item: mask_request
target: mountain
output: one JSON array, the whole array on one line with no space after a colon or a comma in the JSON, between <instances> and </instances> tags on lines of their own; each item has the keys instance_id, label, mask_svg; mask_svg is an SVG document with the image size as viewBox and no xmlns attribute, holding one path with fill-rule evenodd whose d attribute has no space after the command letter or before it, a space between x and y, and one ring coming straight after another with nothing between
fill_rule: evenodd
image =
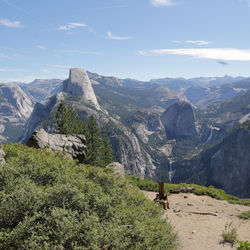
<instances>
[{"instance_id":1,"label":"mountain","mask_svg":"<svg viewBox=\"0 0 250 250\"><path fill-rule=\"evenodd\" d=\"M250 158L250 154L249 150L250 146L250 121L246 121L240 125L238 125L219 142L207 149L205 149L200 154L185 160L180 161L173 164L174 175L172 180L174 183L185 182L193 183L193 182L205 185L213 185L224 190L228 193L242 198L246 198L250 197L250 164L249 166Z\"/></svg>"},{"instance_id":2,"label":"mountain","mask_svg":"<svg viewBox=\"0 0 250 250\"><path fill-rule=\"evenodd\" d=\"M22 134L24 126L30 115L33 109L32 97L25 93L19 86L7 84L0 84L0 142L11 141L17 141Z\"/></svg>"},{"instance_id":3,"label":"mountain","mask_svg":"<svg viewBox=\"0 0 250 250\"><path fill-rule=\"evenodd\" d=\"M184 88L195 87L209 87L218 86L235 82L237 82L244 79L244 77L237 77L225 76L223 77L202 77L186 79L187 78L166 78L154 79L150 80L151 85L152 84L157 84L168 88L174 90L180 90Z\"/></svg>"},{"instance_id":4,"label":"mountain","mask_svg":"<svg viewBox=\"0 0 250 250\"><path fill-rule=\"evenodd\" d=\"M18 84L22 89L25 92L32 96L35 102L39 102L43 101L47 99L53 95L62 91L62 80L56 79L37 79L32 82L27 84L20 83Z\"/></svg>"},{"instance_id":5,"label":"mountain","mask_svg":"<svg viewBox=\"0 0 250 250\"><path fill-rule=\"evenodd\" d=\"M100 109L100 108L98 104L97 99L93 90L91 83L87 74L85 70L77 68L72 68L71 70L70 68L69 78L63 82L63 92L68 93L71 95L75 96L79 96L84 100L91 103L95 106L96 109Z\"/></svg>"},{"instance_id":6,"label":"mountain","mask_svg":"<svg viewBox=\"0 0 250 250\"><path fill-rule=\"evenodd\" d=\"M108 111L98 104L95 94L90 84L89 78L84 70L80 69L71 69L69 77L63 84L63 92L57 94L51 97L45 103L37 103L26 125L25 131L21 142L26 142L34 130L40 128L44 128L46 131L53 132L53 121L56 110L61 100L72 105L81 117L81 118L85 120L92 115L95 116L102 130L108 133L115 153L116 160L122 163L125 167L128 173L143 177L147 176L153 178L155 174L155 168L153 161L148 153L141 147L137 138L133 132L116 118L109 115Z\"/></svg>"},{"instance_id":7,"label":"mountain","mask_svg":"<svg viewBox=\"0 0 250 250\"><path fill-rule=\"evenodd\" d=\"M217 101L212 103L197 111L197 117L205 123L210 124L221 127L227 128L231 128L238 122L243 122L250 118L250 90L248 90L243 94L242 94L230 99L222 101Z\"/></svg>"},{"instance_id":8,"label":"mountain","mask_svg":"<svg viewBox=\"0 0 250 250\"><path fill-rule=\"evenodd\" d=\"M218 101L229 99L245 93L246 91L250 89L250 79L244 79L244 80L222 85L209 87L201 86L194 86L183 89L181 91L187 98L188 100L196 106L201 108L208 104L213 102Z\"/></svg>"},{"instance_id":9,"label":"mountain","mask_svg":"<svg viewBox=\"0 0 250 250\"><path fill-rule=\"evenodd\" d=\"M161 119L165 128L167 136L170 139L175 139L181 137L194 137L198 134L197 133L195 126L195 120L193 111L192 107L189 103L185 102L178 102L167 108L165 112L161 115Z\"/></svg>"}]
</instances>

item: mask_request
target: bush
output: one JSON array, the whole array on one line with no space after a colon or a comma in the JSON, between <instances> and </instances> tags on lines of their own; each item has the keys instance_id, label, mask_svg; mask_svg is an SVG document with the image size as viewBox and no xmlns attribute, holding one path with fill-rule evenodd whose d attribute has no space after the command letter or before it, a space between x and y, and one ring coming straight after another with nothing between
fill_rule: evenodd
<instances>
[{"instance_id":1,"label":"bush","mask_svg":"<svg viewBox=\"0 0 250 250\"><path fill-rule=\"evenodd\" d=\"M230 246L234 246L236 244L238 235L237 234L237 230L234 226L233 228L232 221L231 223L227 223L225 226L225 230L223 231L221 235L223 239L221 242L222 243L228 243L232 245Z\"/></svg>"},{"instance_id":2,"label":"bush","mask_svg":"<svg viewBox=\"0 0 250 250\"><path fill-rule=\"evenodd\" d=\"M247 212L244 212L237 216L240 218L245 219L246 219L250 220L250 211L245 211Z\"/></svg>"},{"instance_id":3,"label":"bush","mask_svg":"<svg viewBox=\"0 0 250 250\"><path fill-rule=\"evenodd\" d=\"M239 247L238 245L237 250L250 250L250 243L248 242L246 242L238 241Z\"/></svg>"},{"instance_id":4,"label":"bush","mask_svg":"<svg viewBox=\"0 0 250 250\"><path fill-rule=\"evenodd\" d=\"M0 249L100 249L105 247L109 249L175 249L177 245L176 236L167 220L162 219L162 210L152 202L145 198L139 190L112 175L107 173L102 169L84 165L80 165L61 154L26 147L19 144L5 144L4 148L6 155L6 165L0 167Z\"/></svg>"}]
</instances>

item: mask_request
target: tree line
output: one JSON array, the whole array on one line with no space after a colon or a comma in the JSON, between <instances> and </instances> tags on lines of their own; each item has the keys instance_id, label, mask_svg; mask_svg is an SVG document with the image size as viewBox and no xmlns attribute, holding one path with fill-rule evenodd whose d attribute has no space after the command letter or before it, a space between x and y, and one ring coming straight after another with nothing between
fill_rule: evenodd
<instances>
[{"instance_id":1,"label":"tree line","mask_svg":"<svg viewBox=\"0 0 250 250\"><path fill-rule=\"evenodd\" d=\"M87 121L83 121L74 109L70 104L65 104L62 100L58 107L55 117L54 125L56 133L65 134L65 135L74 134L85 134L88 152L87 156L85 160L85 164L89 164L95 166L104 167L110 163L114 161L113 153L110 141L106 133L103 133L99 128L96 120L93 114Z\"/></svg>"}]
</instances>

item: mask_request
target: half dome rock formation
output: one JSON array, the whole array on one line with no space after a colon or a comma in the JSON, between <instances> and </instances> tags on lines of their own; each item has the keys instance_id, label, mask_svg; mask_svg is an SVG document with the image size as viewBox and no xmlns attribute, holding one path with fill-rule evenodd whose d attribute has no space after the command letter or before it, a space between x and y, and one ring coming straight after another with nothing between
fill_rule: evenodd
<instances>
[{"instance_id":1,"label":"half dome rock formation","mask_svg":"<svg viewBox=\"0 0 250 250\"><path fill-rule=\"evenodd\" d=\"M84 69L76 68L71 68L70 71L69 75L69 79L65 80L63 83L63 92L65 92L75 96L79 96L83 98L85 100L94 104L95 108L99 110L100 108L98 104L96 96L93 89L89 78L88 75Z\"/></svg>"},{"instance_id":2,"label":"half dome rock formation","mask_svg":"<svg viewBox=\"0 0 250 250\"><path fill-rule=\"evenodd\" d=\"M185 138L194 136L198 135L195 126L195 122L194 113L191 104L183 101L174 104L168 108L167 107L166 111L162 114L161 119L166 131L167 137L170 139Z\"/></svg>"}]
</instances>

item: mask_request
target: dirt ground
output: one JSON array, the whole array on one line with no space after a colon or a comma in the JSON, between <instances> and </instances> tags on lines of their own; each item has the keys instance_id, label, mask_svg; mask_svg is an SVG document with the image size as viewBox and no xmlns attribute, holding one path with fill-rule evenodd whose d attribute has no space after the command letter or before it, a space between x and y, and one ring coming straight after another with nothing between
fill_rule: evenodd
<instances>
[{"instance_id":1,"label":"dirt ground","mask_svg":"<svg viewBox=\"0 0 250 250\"><path fill-rule=\"evenodd\" d=\"M225 201L220 201L207 196L197 196L193 194L187 194L182 193L178 194L171 194L168 199L171 207L165 212L164 216L167 216L169 220L174 227L178 234L179 240L181 245L180 249L189 250L219 250L236 249L236 246L232 247L229 245L219 243L222 239L221 234L224 229L226 224L232 222L233 225L237 230L239 240L250 242L250 220L240 219L236 216L242 212L250 210L250 207L239 205L230 204ZM147 197L152 201L156 196L156 192L144 192Z\"/></svg>"}]
</instances>

